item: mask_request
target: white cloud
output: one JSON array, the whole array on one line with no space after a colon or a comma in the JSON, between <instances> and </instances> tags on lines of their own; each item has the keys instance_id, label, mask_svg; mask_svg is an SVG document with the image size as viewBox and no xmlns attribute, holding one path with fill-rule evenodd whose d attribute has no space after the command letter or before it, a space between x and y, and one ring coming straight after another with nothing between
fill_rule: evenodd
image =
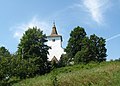
<instances>
[{"instance_id":1,"label":"white cloud","mask_svg":"<svg viewBox=\"0 0 120 86\"><path fill-rule=\"evenodd\" d=\"M105 40L108 41L112 40L119 37L120 37L120 34L116 34L118 35L115 35Z\"/></svg>"},{"instance_id":2,"label":"white cloud","mask_svg":"<svg viewBox=\"0 0 120 86\"><path fill-rule=\"evenodd\" d=\"M83 5L87 13L88 12L89 13L93 20L99 24L102 24L104 22L104 18L103 14L110 5L110 1L108 0L83 0Z\"/></svg>"},{"instance_id":3,"label":"white cloud","mask_svg":"<svg viewBox=\"0 0 120 86\"><path fill-rule=\"evenodd\" d=\"M50 30L49 24L43 21L39 21L39 20L35 15L29 22L16 25L9 29L13 32L13 37L18 39L19 40L22 36L25 31L30 27L31 28L36 26L42 30L44 30L42 31L46 34L51 33L49 32Z\"/></svg>"}]
</instances>

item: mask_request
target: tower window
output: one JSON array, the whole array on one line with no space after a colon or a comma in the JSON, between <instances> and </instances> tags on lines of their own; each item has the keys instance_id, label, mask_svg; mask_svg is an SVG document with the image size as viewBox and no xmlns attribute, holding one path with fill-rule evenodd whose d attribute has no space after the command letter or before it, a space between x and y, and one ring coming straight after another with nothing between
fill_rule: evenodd
<instances>
[{"instance_id":1,"label":"tower window","mask_svg":"<svg viewBox=\"0 0 120 86\"><path fill-rule=\"evenodd\" d=\"M55 39L52 39L53 42L55 42Z\"/></svg>"}]
</instances>

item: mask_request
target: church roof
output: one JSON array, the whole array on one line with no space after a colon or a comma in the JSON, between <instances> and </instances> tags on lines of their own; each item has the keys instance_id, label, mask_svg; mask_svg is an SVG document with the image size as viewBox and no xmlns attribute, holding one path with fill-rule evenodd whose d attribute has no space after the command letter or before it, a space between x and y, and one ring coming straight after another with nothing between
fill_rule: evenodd
<instances>
[{"instance_id":1,"label":"church roof","mask_svg":"<svg viewBox=\"0 0 120 86\"><path fill-rule=\"evenodd\" d=\"M58 63L58 61L56 57L54 56L51 61L56 61L54 62Z\"/></svg>"},{"instance_id":2,"label":"church roof","mask_svg":"<svg viewBox=\"0 0 120 86\"><path fill-rule=\"evenodd\" d=\"M51 35L58 35L55 24L54 22L52 29Z\"/></svg>"},{"instance_id":3,"label":"church roof","mask_svg":"<svg viewBox=\"0 0 120 86\"><path fill-rule=\"evenodd\" d=\"M62 35L58 35L57 30L54 22L53 24L52 31L50 35L48 36L51 37L55 37L53 36L57 37L55 36L60 36Z\"/></svg>"}]
</instances>

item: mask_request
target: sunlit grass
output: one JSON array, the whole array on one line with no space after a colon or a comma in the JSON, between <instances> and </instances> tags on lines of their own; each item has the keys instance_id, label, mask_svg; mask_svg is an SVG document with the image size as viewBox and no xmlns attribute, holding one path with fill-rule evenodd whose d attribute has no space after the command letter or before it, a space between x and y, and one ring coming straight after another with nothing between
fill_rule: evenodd
<instances>
[{"instance_id":1,"label":"sunlit grass","mask_svg":"<svg viewBox=\"0 0 120 86\"><path fill-rule=\"evenodd\" d=\"M81 64L83 65L78 65L66 67L60 68L54 70L50 73L42 76L38 76L34 78L24 80L19 82L20 83L16 83L12 86L54 86L53 83L54 79L56 79L55 82L59 86L120 86L120 62L104 62L99 64L97 63L92 63L85 65Z\"/></svg>"}]
</instances>

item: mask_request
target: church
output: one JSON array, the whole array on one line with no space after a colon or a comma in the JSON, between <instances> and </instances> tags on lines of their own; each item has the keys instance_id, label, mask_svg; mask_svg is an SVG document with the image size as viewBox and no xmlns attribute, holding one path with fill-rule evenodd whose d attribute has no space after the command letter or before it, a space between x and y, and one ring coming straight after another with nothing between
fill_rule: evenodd
<instances>
[{"instance_id":1,"label":"church","mask_svg":"<svg viewBox=\"0 0 120 86\"><path fill-rule=\"evenodd\" d=\"M46 44L50 47L52 48L48 50L49 54L48 55L48 59L49 61L56 60L54 61L59 61L62 54L65 54L64 49L62 47L62 43L63 39L62 41L62 36L58 34L57 29L55 25L55 23L53 23L52 31L50 35L47 36L47 40L48 40Z\"/></svg>"}]
</instances>

